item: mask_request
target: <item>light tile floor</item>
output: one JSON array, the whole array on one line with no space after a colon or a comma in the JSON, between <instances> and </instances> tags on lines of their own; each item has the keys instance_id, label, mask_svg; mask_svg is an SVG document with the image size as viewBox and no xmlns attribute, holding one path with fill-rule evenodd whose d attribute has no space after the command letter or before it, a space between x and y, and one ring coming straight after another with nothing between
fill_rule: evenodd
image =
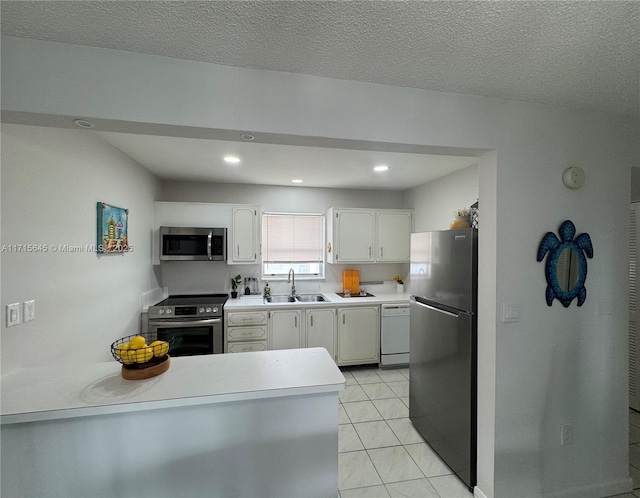
<instances>
[{"instance_id":1,"label":"light tile floor","mask_svg":"<svg viewBox=\"0 0 640 498\"><path fill-rule=\"evenodd\" d=\"M380 369L376 367L342 367L342 371L346 379L346 389L339 394L339 493L341 498L368 497L472 498L473 495L421 438L410 423L408 409L409 369ZM640 498L640 413L630 410L629 419L629 464L630 474L634 481L634 491L614 498Z\"/></svg>"},{"instance_id":2,"label":"light tile floor","mask_svg":"<svg viewBox=\"0 0 640 498\"><path fill-rule=\"evenodd\" d=\"M366 497L473 498L472 494L422 439L408 419L409 369L380 369L376 367L342 367L346 380L346 389L339 395L339 492L341 498Z\"/></svg>"},{"instance_id":3,"label":"light tile floor","mask_svg":"<svg viewBox=\"0 0 640 498\"><path fill-rule=\"evenodd\" d=\"M633 493L628 493L615 498L633 498L640 497L640 413L630 409L629 414L629 471L634 483L634 488Z\"/></svg>"}]
</instances>

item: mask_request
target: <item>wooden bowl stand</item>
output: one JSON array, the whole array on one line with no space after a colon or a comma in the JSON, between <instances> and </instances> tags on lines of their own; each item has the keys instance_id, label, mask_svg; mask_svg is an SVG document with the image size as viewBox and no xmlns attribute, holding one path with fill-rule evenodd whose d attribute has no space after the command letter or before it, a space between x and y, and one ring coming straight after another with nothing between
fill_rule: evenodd
<instances>
[{"instance_id":1,"label":"wooden bowl stand","mask_svg":"<svg viewBox=\"0 0 640 498\"><path fill-rule=\"evenodd\" d=\"M169 355L166 355L165 359L160 363L146 368L134 369L129 368L125 365L122 366L122 377L127 380L139 380L151 378L161 374L168 370L170 366L170 359Z\"/></svg>"}]
</instances>

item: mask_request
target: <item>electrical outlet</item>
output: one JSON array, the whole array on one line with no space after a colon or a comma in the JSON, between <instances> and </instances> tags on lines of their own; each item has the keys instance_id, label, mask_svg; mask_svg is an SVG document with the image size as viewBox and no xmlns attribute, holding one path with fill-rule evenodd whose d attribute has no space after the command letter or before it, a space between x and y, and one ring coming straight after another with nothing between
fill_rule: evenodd
<instances>
[{"instance_id":1,"label":"electrical outlet","mask_svg":"<svg viewBox=\"0 0 640 498\"><path fill-rule=\"evenodd\" d=\"M23 304L23 321L26 322L31 321L35 319L35 300L28 300L30 301L25 301Z\"/></svg>"},{"instance_id":2,"label":"electrical outlet","mask_svg":"<svg viewBox=\"0 0 640 498\"><path fill-rule=\"evenodd\" d=\"M574 443L574 437L572 424L561 424L561 446L570 445Z\"/></svg>"},{"instance_id":3,"label":"electrical outlet","mask_svg":"<svg viewBox=\"0 0 640 498\"><path fill-rule=\"evenodd\" d=\"M13 303L6 306L6 326L11 327L20 324L20 308L19 303Z\"/></svg>"}]
</instances>

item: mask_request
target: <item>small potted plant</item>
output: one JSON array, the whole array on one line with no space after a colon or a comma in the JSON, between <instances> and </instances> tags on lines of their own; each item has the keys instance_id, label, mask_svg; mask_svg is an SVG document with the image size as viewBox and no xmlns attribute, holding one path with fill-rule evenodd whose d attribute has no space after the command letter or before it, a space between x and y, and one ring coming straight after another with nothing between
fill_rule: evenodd
<instances>
[{"instance_id":1,"label":"small potted plant","mask_svg":"<svg viewBox=\"0 0 640 498\"><path fill-rule=\"evenodd\" d=\"M470 227L471 215L471 208L461 208L454 211L455 218L450 225L450 229L466 228Z\"/></svg>"},{"instance_id":2,"label":"small potted plant","mask_svg":"<svg viewBox=\"0 0 640 498\"><path fill-rule=\"evenodd\" d=\"M404 277L398 274L393 277L397 284L397 292L402 293L404 292Z\"/></svg>"},{"instance_id":3,"label":"small potted plant","mask_svg":"<svg viewBox=\"0 0 640 498\"><path fill-rule=\"evenodd\" d=\"M237 275L237 276L231 278L231 288L232 286L231 297L236 299L238 295L237 288L241 281L242 280L241 275Z\"/></svg>"}]
</instances>

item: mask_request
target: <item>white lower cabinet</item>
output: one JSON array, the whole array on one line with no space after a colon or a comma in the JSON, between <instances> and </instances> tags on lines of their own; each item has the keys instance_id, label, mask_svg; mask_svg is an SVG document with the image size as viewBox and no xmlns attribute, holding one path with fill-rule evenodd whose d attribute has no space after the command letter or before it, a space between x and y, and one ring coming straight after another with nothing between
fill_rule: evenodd
<instances>
[{"instance_id":1,"label":"white lower cabinet","mask_svg":"<svg viewBox=\"0 0 640 498\"><path fill-rule=\"evenodd\" d=\"M335 360L336 356L336 313L334 309L305 309L305 325L306 331L307 347L324 347L329 353L331 357Z\"/></svg>"},{"instance_id":2,"label":"white lower cabinet","mask_svg":"<svg viewBox=\"0 0 640 498\"><path fill-rule=\"evenodd\" d=\"M324 347L339 366L379 363L380 357L380 329L379 306L349 306L343 307L262 309L258 311L236 311L225 313L225 352L230 353L315 347Z\"/></svg>"},{"instance_id":3,"label":"white lower cabinet","mask_svg":"<svg viewBox=\"0 0 640 498\"><path fill-rule=\"evenodd\" d=\"M224 351L228 353L233 353L251 351L263 351L268 349L268 313L265 309L260 311L230 312L225 315L225 344Z\"/></svg>"},{"instance_id":4,"label":"white lower cabinet","mask_svg":"<svg viewBox=\"0 0 640 498\"><path fill-rule=\"evenodd\" d=\"M378 363L380 358L380 329L379 306L364 306L362 307L346 307L337 309L337 334L338 338L337 349L337 362L338 366L362 364Z\"/></svg>"},{"instance_id":5,"label":"white lower cabinet","mask_svg":"<svg viewBox=\"0 0 640 498\"><path fill-rule=\"evenodd\" d=\"M303 348L305 343L302 322L302 310L269 310L269 349L273 350Z\"/></svg>"},{"instance_id":6,"label":"white lower cabinet","mask_svg":"<svg viewBox=\"0 0 640 498\"><path fill-rule=\"evenodd\" d=\"M235 342L229 343L228 348L228 353L238 353L242 352L263 351L267 351L267 341L253 341L249 342Z\"/></svg>"}]
</instances>

